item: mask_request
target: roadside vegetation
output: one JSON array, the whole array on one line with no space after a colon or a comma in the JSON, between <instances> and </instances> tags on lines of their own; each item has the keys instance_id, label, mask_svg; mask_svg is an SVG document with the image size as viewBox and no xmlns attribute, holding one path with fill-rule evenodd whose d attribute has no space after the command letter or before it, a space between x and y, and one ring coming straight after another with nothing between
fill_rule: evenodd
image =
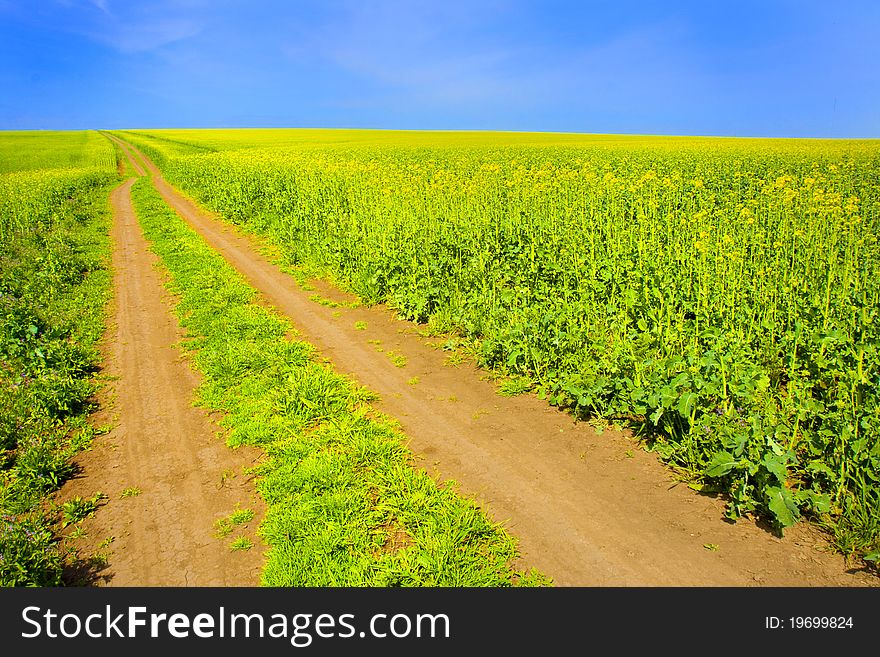
<instances>
[{"instance_id":1,"label":"roadside vegetation","mask_svg":"<svg viewBox=\"0 0 880 657\"><path fill-rule=\"evenodd\" d=\"M67 555L59 546L59 528L76 521L89 501L73 500L60 507L50 497L73 472L70 457L88 445L96 430L87 422L96 385L93 376L99 360L98 343L103 333L106 305L111 293L108 193L117 180L115 158L108 142L93 133L9 133L0 137L0 256L0 586L59 585Z\"/></svg>"}]
</instances>

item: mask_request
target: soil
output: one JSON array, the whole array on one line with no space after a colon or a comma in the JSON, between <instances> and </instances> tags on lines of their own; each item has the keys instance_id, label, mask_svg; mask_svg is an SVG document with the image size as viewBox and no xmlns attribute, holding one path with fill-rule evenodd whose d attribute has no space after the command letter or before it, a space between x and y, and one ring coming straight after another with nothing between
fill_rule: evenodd
<instances>
[{"instance_id":1,"label":"soil","mask_svg":"<svg viewBox=\"0 0 880 657\"><path fill-rule=\"evenodd\" d=\"M676 480L668 469L623 431L607 430L600 433L533 396L501 397L485 372L465 362L456 366L412 323L399 320L391 309L381 305L367 308L325 307L308 299L312 294L262 256L259 241L205 211L166 183L153 163L131 145L127 146L144 161L164 199L263 294L264 300L289 317L304 339L315 345L334 367L380 395L376 407L399 421L421 466L440 480L456 480L462 493L475 498L493 519L503 523L518 540L522 567L535 567L553 578L557 585L616 586L877 586L877 577L849 565L831 550L822 532L805 523L787 530L783 539L747 518L731 524L723 520L724 501L697 493ZM352 298L323 281L309 281L321 295L341 302ZM406 357L406 365L398 368L389 357L389 350ZM195 562L181 554L181 565ZM366 323L366 330L354 328L357 322Z\"/></svg>"},{"instance_id":2,"label":"soil","mask_svg":"<svg viewBox=\"0 0 880 657\"><path fill-rule=\"evenodd\" d=\"M91 449L76 458L79 475L64 486L57 497L63 502L77 495L88 499L100 490L109 497L93 517L83 522L85 537L66 539L66 544L79 550L79 564L66 575L74 583L122 586L225 586L258 584L263 560L260 540L253 533L265 509L244 469L254 464L260 453L254 449L230 450L217 435L218 428L205 411L192 407L193 393L199 381L176 346L182 337L153 254L138 225L130 202L131 178L112 192L114 297L111 327L105 336L103 378L109 382L100 397L102 409L94 423L113 425L112 431L96 439ZM255 509L257 516L244 531L223 539L214 537L214 521L231 513L238 506ZM250 551L232 552L228 543L243 532L256 543ZM124 489L139 488L138 495L122 497Z\"/></svg>"}]
</instances>

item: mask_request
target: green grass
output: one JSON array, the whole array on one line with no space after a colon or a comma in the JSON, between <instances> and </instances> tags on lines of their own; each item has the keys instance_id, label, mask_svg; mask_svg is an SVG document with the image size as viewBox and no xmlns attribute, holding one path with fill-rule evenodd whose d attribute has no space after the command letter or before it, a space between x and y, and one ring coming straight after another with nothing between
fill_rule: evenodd
<instances>
[{"instance_id":1,"label":"green grass","mask_svg":"<svg viewBox=\"0 0 880 657\"><path fill-rule=\"evenodd\" d=\"M326 307L335 308L339 306L339 303L327 298L323 297L318 294L313 294L309 296L309 300L319 304Z\"/></svg>"},{"instance_id":2,"label":"green grass","mask_svg":"<svg viewBox=\"0 0 880 657\"><path fill-rule=\"evenodd\" d=\"M103 335L106 306L111 290L108 192L117 179L110 162L102 169L35 171L0 174L0 514L2 521L0 532L0 585L60 585L64 557L59 548L56 522L73 522L89 509L92 500L69 501L56 510L46 501L74 471L70 458L88 444L97 431L87 422L96 386L92 376L100 360L98 342ZM0 134L0 171L36 165L56 153L53 135L43 150L42 133ZM78 164L92 156L87 153L70 161Z\"/></svg>"},{"instance_id":3,"label":"green grass","mask_svg":"<svg viewBox=\"0 0 880 657\"><path fill-rule=\"evenodd\" d=\"M405 355L398 353L394 351L388 351L386 354L391 361L394 366L398 368L402 368L407 365L408 361Z\"/></svg>"},{"instance_id":4,"label":"green grass","mask_svg":"<svg viewBox=\"0 0 880 657\"><path fill-rule=\"evenodd\" d=\"M244 525L252 521L255 515L254 511L250 509L237 509L228 516L217 520L214 524L216 536L222 538L230 535L237 526Z\"/></svg>"},{"instance_id":5,"label":"green grass","mask_svg":"<svg viewBox=\"0 0 880 657\"><path fill-rule=\"evenodd\" d=\"M242 536L237 538L231 542L230 547L231 551L246 551L251 549L254 545L253 541L246 537Z\"/></svg>"},{"instance_id":6,"label":"green grass","mask_svg":"<svg viewBox=\"0 0 880 657\"><path fill-rule=\"evenodd\" d=\"M87 499L77 496L65 502L61 506L62 520L62 528L81 521L86 518L92 516L97 510L100 502L107 497L101 492L95 494L92 498Z\"/></svg>"},{"instance_id":7,"label":"green grass","mask_svg":"<svg viewBox=\"0 0 880 657\"><path fill-rule=\"evenodd\" d=\"M228 519L231 524L236 525L245 524L253 520L255 514L253 510L249 509L238 509L230 515Z\"/></svg>"},{"instance_id":8,"label":"green grass","mask_svg":"<svg viewBox=\"0 0 880 657\"><path fill-rule=\"evenodd\" d=\"M309 344L286 339L292 328L285 319L256 304L256 294L231 267L164 204L146 178L132 188L136 210L146 234L170 275L170 288L180 299L176 310L190 337L185 344L206 381L198 393L201 405L223 411L228 445L259 445L267 455L255 469L257 488L269 508L259 530L269 547L262 583L271 586L503 586L547 583L538 573L520 573L510 566L517 554L514 540L499 525L488 520L473 502L460 496L451 484L440 485L413 465L413 458L395 424L379 415L368 403L375 396L317 361Z\"/></svg>"},{"instance_id":9,"label":"green grass","mask_svg":"<svg viewBox=\"0 0 880 657\"><path fill-rule=\"evenodd\" d=\"M525 377L519 376L506 377L499 382L497 392L500 396L510 397L519 395L528 391L532 388L533 384L531 380Z\"/></svg>"}]
</instances>

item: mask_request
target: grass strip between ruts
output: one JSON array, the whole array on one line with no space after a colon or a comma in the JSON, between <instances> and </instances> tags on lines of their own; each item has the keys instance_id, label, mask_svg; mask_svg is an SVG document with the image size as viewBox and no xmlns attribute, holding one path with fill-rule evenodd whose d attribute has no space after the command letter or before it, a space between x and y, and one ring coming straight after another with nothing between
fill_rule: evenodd
<instances>
[{"instance_id":1,"label":"grass strip between ruts","mask_svg":"<svg viewBox=\"0 0 880 657\"><path fill-rule=\"evenodd\" d=\"M198 396L200 405L226 412L223 421L229 446L258 445L266 456L256 468L257 488L269 507L259 531L269 547L261 583L270 586L498 586L547 584L548 580L536 571L519 572L511 565L517 554L514 539L498 524L490 521L474 502L459 495L451 484L439 484L413 464L413 457L393 421L380 415L368 403L375 396L317 360L310 344L287 337L295 332L287 319L257 303L257 292L166 205L148 179L142 178L132 189L136 212L148 240L170 274L169 289L178 296L177 313L189 336L183 345L191 351L193 364L205 377Z\"/></svg>"}]
</instances>

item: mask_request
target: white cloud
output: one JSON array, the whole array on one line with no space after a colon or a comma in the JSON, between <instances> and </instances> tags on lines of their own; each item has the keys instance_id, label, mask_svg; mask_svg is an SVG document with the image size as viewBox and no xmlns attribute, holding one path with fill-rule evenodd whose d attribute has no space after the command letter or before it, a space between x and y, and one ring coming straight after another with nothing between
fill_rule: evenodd
<instances>
[{"instance_id":1,"label":"white cloud","mask_svg":"<svg viewBox=\"0 0 880 657\"><path fill-rule=\"evenodd\" d=\"M133 23L118 21L108 29L89 34L92 38L113 48L124 54L136 53L150 51L195 36L201 32L202 28L200 24L192 20L167 18L144 22Z\"/></svg>"},{"instance_id":2,"label":"white cloud","mask_svg":"<svg viewBox=\"0 0 880 657\"><path fill-rule=\"evenodd\" d=\"M56 4L67 9L76 8L84 8L89 7L93 9L97 9L104 13L109 13L108 4L108 0L55 0Z\"/></svg>"},{"instance_id":3,"label":"white cloud","mask_svg":"<svg viewBox=\"0 0 880 657\"><path fill-rule=\"evenodd\" d=\"M123 54L147 52L193 37L202 31L203 23L192 10L205 6L205 0L163 0L147 3L117 2L111 7L111 0L55 0L55 4L67 12L77 12L76 20L65 23L63 12L59 17L62 28L112 48Z\"/></svg>"},{"instance_id":4,"label":"white cloud","mask_svg":"<svg viewBox=\"0 0 880 657\"><path fill-rule=\"evenodd\" d=\"M426 4L394 2L353 4L283 46L281 51L297 65L330 65L368 83L372 89L366 98L348 99L360 104L381 105L395 102L452 109L487 108L527 110L549 104L575 110L590 107L619 112L641 111L652 99L668 109L680 103L675 94L702 82L698 67L681 56L682 27L671 23L609 33L600 40L582 43L551 43L513 39L492 29L505 10L505 4Z\"/></svg>"},{"instance_id":5,"label":"white cloud","mask_svg":"<svg viewBox=\"0 0 880 657\"><path fill-rule=\"evenodd\" d=\"M501 7L501 3L467 6L391 2L382 4L366 3L348 5L348 10L336 12L330 19L307 34L302 34L295 44L290 42L282 46L282 52L290 59L303 65L313 62L325 63L373 83L392 97L401 96L416 101L443 104L477 103L504 95L511 95L515 90L505 72L516 53L504 45L485 40L481 42L467 37L469 33L490 23L493 13Z\"/></svg>"}]
</instances>

